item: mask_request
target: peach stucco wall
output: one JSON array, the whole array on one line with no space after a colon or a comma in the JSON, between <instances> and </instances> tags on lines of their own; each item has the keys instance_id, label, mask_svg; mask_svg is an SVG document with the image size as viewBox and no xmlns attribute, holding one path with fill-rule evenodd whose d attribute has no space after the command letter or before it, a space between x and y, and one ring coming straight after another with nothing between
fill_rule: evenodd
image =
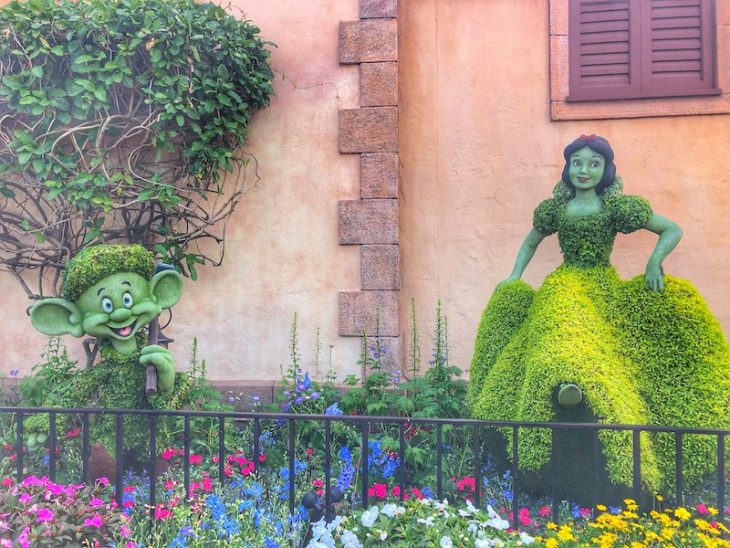
<instances>
[{"instance_id":1,"label":"peach stucco wall","mask_svg":"<svg viewBox=\"0 0 730 548\"><path fill-rule=\"evenodd\" d=\"M192 337L198 337L200 356L206 358L210 377L221 380L280 379L280 366L288 363L289 328L294 312L298 313L302 364L313 369L316 329L320 328L320 371L325 372L331 353L333 365L343 372L357 372L359 339L338 337L338 291L360 288L359 249L338 245L337 201L359 197L357 156L338 153L338 109L358 107L359 82L358 67L338 64L338 22L358 19L358 0L233 0L231 14L253 20L262 30L262 37L277 44L270 61L277 74L271 106L254 117L246 150L257 158L260 181L247 191L227 226L225 263L219 268L201 268L199 281L187 283L182 301L174 308L174 321L166 333L177 341L170 347L182 368L188 364ZM0 272L0 294L4 295L5 309L0 344L0 370L6 373L15 366L26 372L42 350L45 338L31 330L24 311L28 304L20 288L10 276ZM66 336L68 348L78 350L81 344Z\"/></svg>"},{"instance_id":2,"label":"peach stucco wall","mask_svg":"<svg viewBox=\"0 0 730 548\"><path fill-rule=\"evenodd\" d=\"M478 318L496 283L508 275L520 244L530 227L532 210L551 190L560 173L562 147L580 133L600 133L612 142L627 191L648 197L657 212L678 221L686 232L683 240L665 263L666 272L691 279L706 297L726 331L730 333L730 292L726 289L730 263L730 174L726 162L730 115L664 117L586 121L550 121L549 0L400 0L398 8L400 165L401 333L406 332L409 300L415 298L422 322L422 354L427 357L434 309L439 298L448 317L451 364L468 368ZM338 22L358 20L358 0L234 0L233 12L240 16L237 6L262 28L264 37L278 44L271 61L278 73L271 107L255 116L247 150L257 157L260 181L249 189L229 223L224 266L201 269L199 282L189 282L167 334L176 339L173 351L181 367L188 363L191 340L196 336L211 378L219 380L276 380L288 360L289 325L293 314L298 313L303 366L313 369L316 328L320 328L320 372L331 362L341 377L358 369L359 339L338 337L338 292L360 289L359 247L338 245L337 201L359 198L358 156L338 153L338 110L358 107L358 67L338 64ZM0 292L6 305L0 340L0 371L30 370L46 339L32 330L23 312L28 304L15 280L0 272ZM642 272L656 236L644 232L618 238L614 263L625 278ZM536 285L561 262L555 237L543 243L525 274L527 281ZM718 38L721 50L730 52L730 0L718 0L718 16L724 23ZM80 345L69 338L68 345L78 353Z\"/></svg>"},{"instance_id":3,"label":"peach stucco wall","mask_svg":"<svg viewBox=\"0 0 730 548\"><path fill-rule=\"evenodd\" d=\"M623 177L627 193L639 194L650 200L656 212L676 220L684 229L684 239L664 263L666 273L692 280L710 304L726 333L730 333L730 291L726 288L730 269L730 171L727 167L730 116L724 115L553 122L550 113L549 0L401 0L399 15L400 43L400 112L402 308L415 296L422 318L430 317L438 297L448 318L451 363L468 369L479 317L495 285L510 274L518 248L531 227L532 211L541 200L548 197L561 172L563 146L582 133L605 135L614 147L619 174ZM624 278L642 273L657 236L643 231L618 238L612 259ZM536 285L562 261L555 236L543 242L523 278ZM718 0L719 48L728 53L730 0Z\"/></svg>"}]
</instances>

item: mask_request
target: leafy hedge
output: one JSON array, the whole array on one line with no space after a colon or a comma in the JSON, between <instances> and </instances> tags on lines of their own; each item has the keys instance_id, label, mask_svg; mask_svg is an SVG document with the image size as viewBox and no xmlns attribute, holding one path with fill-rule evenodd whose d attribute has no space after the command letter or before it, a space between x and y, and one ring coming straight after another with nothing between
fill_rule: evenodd
<instances>
[{"instance_id":1,"label":"leafy hedge","mask_svg":"<svg viewBox=\"0 0 730 548\"><path fill-rule=\"evenodd\" d=\"M573 382L582 387L588 407L598 422L727 428L730 424L730 350L720 327L700 295L688 282L667 276L665 290L660 293L648 291L643 275L628 282L621 281L613 268L582 268L563 265L550 275L536 293L520 280L499 286L488 305L480 322L471 369L470 403L473 415L478 418L529 421L550 421L557 417L552 391L562 383ZM674 469L674 439L668 436L642 437L642 469L644 485L653 488L672 484ZM632 474L632 451L630 433L605 431L600 434L610 480L630 486ZM686 436L684 475L687 484L698 483L715 465L714 441L706 437ZM537 471L549 461L550 431L526 429L520 433L520 466Z\"/></svg>"}]
</instances>

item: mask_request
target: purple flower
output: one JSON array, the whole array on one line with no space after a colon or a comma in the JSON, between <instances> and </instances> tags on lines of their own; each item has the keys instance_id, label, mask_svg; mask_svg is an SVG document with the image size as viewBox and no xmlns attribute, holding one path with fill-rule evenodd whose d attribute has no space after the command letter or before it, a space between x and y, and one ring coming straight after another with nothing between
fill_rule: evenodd
<instances>
[{"instance_id":1,"label":"purple flower","mask_svg":"<svg viewBox=\"0 0 730 548\"><path fill-rule=\"evenodd\" d=\"M295 405L296 404L301 404L304 400L304 398L300 396L294 400Z\"/></svg>"},{"instance_id":2,"label":"purple flower","mask_svg":"<svg viewBox=\"0 0 730 548\"><path fill-rule=\"evenodd\" d=\"M99 528L103 525L103 521L100 515L98 514L94 514L93 518L85 519L84 522L84 526L86 527L90 527Z\"/></svg>"},{"instance_id":3,"label":"purple flower","mask_svg":"<svg viewBox=\"0 0 730 548\"><path fill-rule=\"evenodd\" d=\"M317 392L313 392L311 395L311 398L314 399L318 399L320 396L321 395Z\"/></svg>"},{"instance_id":4,"label":"purple flower","mask_svg":"<svg viewBox=\"0 0 730 548\"><path fill-rule=\"evenodd\" d=\"M53 511L47 508L41 508L37 514L36 522L40 523L47 522L53 519L54 515Z\"/></svg>"},{"instance_id":5,"label":"purple flower","mask_svg":"<svg viewBox=\"0 0 730 548\"><path fill-rule=\"evenodd\" d=\"M14 369L10 370L9 375L12 377L17 377L19 374L19 369L15 368L17 369Z\"/></svg>"}]
</instances>

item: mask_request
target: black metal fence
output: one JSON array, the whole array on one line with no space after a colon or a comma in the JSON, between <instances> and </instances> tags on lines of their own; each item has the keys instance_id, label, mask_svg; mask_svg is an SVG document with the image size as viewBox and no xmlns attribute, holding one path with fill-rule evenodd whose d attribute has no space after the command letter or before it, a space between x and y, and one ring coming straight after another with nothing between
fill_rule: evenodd
<instances>
[{"instance_id":1,"label":"black metal fence","mask_svg":"<svg viewBox=\"0 0 730 548\"><path fill-rule=\"evenodd\" d=\"M411 425L418 425L435 430L436 472L436 495L440 500L444 497L442 440L445 426L472 429L473 472L476 488L473 493L473 504L480 507L480 486L482 477L481 436L484 431L494 429L511 432L506 441L511 446L509 468L512 478L516 478L520 468L519 433L521 429L545 429L550 430L553 450L558 433L568 431L598 432L604 430L630 432L633 458L633 474L632 489L634 499L640 500L642 495L641 433L665 433L673 436L675 444L674 497L678 505L684 501L683 437L693 435L708 436L716 440L716 460L714 502L721 511L726 508L726 451L725 440L730 430L637 425L614 425L591 423L555 423L488 421L464 419L429 419L396 417L309 415L249 412L208 412L82 408L36 408L0 407L0 418L11 419L4 424L15 424L15 474L18 481L23 480L26 437L23 420L40 413L48 415L48 477L55 482L57 472L58 416L80 416L81 426L82 482L88 480L91 443L90 434L90 418L97 416L113 417L116 460L116 498L121 503L123 490L125 417L146 418L149 431L149 476L155 479L158 453L158 421L163 417L176 417L182 419L183 482L186 495L190 495L191 473L191 420L205 418L217 422L218 446L218 481L221 486L227 481L224 471L226 452L224 440L228 421L252 427L253 455L258 456L262 421L274 421L287 428L287 457L290 478L295 478L295 462L297 426L306 421L321 423L324 433L324 473L323 500L327 518L332 519L332 427L334 423L347 423L359 430L362 463L368 463L369 438L372 427L390 425L398 430L398 455L401 464L396 474L402 501L406 495L406 432ZM518 529L519 482L511 481L512 527ZM364 507L368 507L368 466L362 465L359 502ZM294 514L296 489L295 480L288 481L289 511ZM553 517L557 520L560 501L556 494L557 484L552 480ZM149 506L154 509L157 499L155 481L150 481ZM556 467L554 450L551 454L551 468ZM258 460L253 458L254 473L259 465Z\"/></svg>"}]
</instances>

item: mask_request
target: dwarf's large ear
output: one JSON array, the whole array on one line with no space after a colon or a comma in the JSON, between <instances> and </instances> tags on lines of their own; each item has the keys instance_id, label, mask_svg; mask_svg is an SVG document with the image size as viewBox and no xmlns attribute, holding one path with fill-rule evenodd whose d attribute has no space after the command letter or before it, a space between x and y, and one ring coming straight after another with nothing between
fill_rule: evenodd
<instances>
[{"instance_id":1,"label":"dwarf's large ear","mask_svg":"<svg viewBox=\"0 0 730 548\"><path fill-rule=\"evenodd\" d=\"M55 336L69 334L80 338L85 333L82 326L82 316L79 310L74 303L60 298L48 298L40 301L33 306L30 313L31 321L32 325L39 331L47 335Z\"/></svg>"},{"instance_id":2,"label":"dwarf's large ear","mask_svg":"<svg viewBox=\"0 0 730 548\"><path fill-rule=\"evenodd\" d=\"M174 270L164 270L154 275L150 282L150 289L155 298L158 305L163 309L170 308L176 304L182 295L183 286L182 275Z\"/></svg>"}]
</instances>

